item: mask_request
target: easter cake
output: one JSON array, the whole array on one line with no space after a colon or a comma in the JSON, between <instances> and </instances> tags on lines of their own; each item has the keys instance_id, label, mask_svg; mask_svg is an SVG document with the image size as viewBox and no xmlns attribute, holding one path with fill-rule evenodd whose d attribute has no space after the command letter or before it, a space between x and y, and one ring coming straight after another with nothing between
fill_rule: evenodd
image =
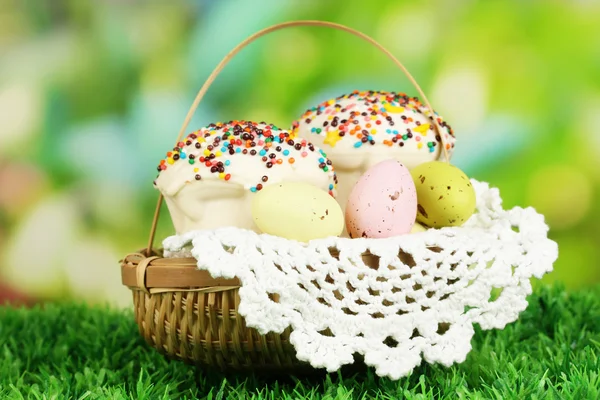
<instances>
[{"instance_id":1,"label":"easter cake","mask_svg":"<svg viewBox=\"0 0 600 400\"><path fill-rule=\"evenodd\" d=\"M251 198L267 186L284 182L300 182L309 184L334 197L336 193L337 179L332 164L323 151L309 142L271 124L242 121L231 121L226 123L213 123L189 135L168 152L158 167L159 174L153 185L163 194L177 234L202 229L213 229L230 226L257 231L251 212Z\"/></svg>"},{"instance_id":2,"label":"easter cake","mask_svg":"<svg viewBox=\"0 0 600 400\"><path fill-rule=\"evenodd\" d=\"M308 110L296 121L292 124L292 133L307 139L325 150L335 165L339 181L338 199L341 206L345 207L351 189L361 175L374 165L387 159L396 159L409 169L428 161L437 160L442 152L442 143L445 143L447 152L450 157L456 143L453 129L438 115L433 116L428 108L420 102L417 97L410 97L403 93L380 91L355 91L350 94L326 101ZM435 118L442 130L439 135L436 130L432 119Z\"/></svg>"}]
</instances>

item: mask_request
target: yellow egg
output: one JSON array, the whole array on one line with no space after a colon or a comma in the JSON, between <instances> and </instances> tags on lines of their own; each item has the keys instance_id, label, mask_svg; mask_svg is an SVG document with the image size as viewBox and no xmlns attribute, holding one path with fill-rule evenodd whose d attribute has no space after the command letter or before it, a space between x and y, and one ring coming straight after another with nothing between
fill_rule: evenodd
<instances>
[{"instance_id":1,"label":"yellow egg","mask_svg":"<svg viewBox=\"0 0 600 400\"><path fill-rule=\"evenodd\" d=\"M310 184L293 182L268 185L252 197L252 217L259 230L264 233L289 239L305 242L315 239L340 235L344 227L344 217L341 208L334 198L326 192Z\"/></svg>"},{"instance_id":2,"label":"yellow egg","mask_svg":"<svg viewBox=\"0 0 600 400\"><path fill-rule=\"evenodd\" d=\"M427 230L427 227L417 222L413 225L413 226L410 232L411 233L416 233L423 232Z\"/></svg>"},{"instance_id":3,"label":"yellow egg","mask_svg":"<svg viewBox=\"0 0 600 400\"><path fill-rule=\"evenodd\" d=\"M431 161L419 165L412 169L411 173L417 190L417 221L429 227L438 228L463 225L472 215L476 207L476 195L469 179L463 171L449 163L438 161Z\"/></svg>"}]
</instances>

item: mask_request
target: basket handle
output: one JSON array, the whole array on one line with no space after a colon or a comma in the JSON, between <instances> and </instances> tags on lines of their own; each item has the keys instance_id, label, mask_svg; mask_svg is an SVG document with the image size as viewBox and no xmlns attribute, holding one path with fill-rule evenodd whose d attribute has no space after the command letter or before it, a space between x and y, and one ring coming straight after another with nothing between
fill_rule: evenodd
<instances>
[{"instance_id":1,"label":"basket handle","mask_svg":"<svg viewBox=\"0 0 600 400\"><path fill-rule=\"evenodd\" d=\"M404 66L393 54L372 38L361 32L341 24L327 21L313 20L297 20L276 24L261 30L248 37L231 50L214 69L200 89L186 116L178 135L176 143L180 142L190 122L195 111L209 88L219 74L230 60L245 47L257 39L270 33L286 28L298 26L315 26L332 28L350 33L368 42L378 49L391 59L394 63L406 76L415 88L432 115L435 128L441 139L442 148L446 161L449 162L449 155L441 128L437 120L433 109L424 93L416 81ZM149 256L152 254L152 249L163 199L162 193L159 195L150 232L146 255Z\"/></svg>"}]
</instances>

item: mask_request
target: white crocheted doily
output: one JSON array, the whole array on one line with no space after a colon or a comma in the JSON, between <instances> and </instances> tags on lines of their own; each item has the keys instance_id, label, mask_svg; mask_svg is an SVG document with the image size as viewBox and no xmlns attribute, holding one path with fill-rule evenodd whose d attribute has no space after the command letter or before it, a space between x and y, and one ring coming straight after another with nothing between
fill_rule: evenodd
<instances>
[{"instance_id":1,"label":"white crocheted doily","mask_svg":"<svg viewBox=\"0 0 600 400\"><path fill-rule=\"evenodd\" d=\"M354 361L353 354L361 353L367 365L374 366L378 375L397 379L409 373L423 361L448 365L464 361L470 349L475 322L484 329L501 328L514 321L527 306L526 296L531 293L530 277L540 278L551 269L558 255L558 245L547 238L548 229L543 217L532 208L503 210L499 191L485 183L472 180L477 196L477 211L463 227L442 229L384 239L351 239L334 237L316 240L306 244L235 228L193 232L167 238L164 242L165 257L194 256L198 261L198 268L208 270L213 277L237 278L241 281L239 313L245 318L247 325L262 333L273 332L280 333L289 326L293 329L290 339L299 359L316 367L334 371ZM272 300L272 293L280 296L277 302Z\"/></svg>"}]
</instances>

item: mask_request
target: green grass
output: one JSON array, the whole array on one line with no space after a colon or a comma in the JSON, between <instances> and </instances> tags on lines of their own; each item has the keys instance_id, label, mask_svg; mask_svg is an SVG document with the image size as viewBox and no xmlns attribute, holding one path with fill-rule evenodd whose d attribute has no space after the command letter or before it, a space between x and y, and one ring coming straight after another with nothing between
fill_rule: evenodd
<instances>
[{"instance_id":1,"label":"green grass","mask_svg":"<svg viewBox=\"0 0 600 400\"><path fill-rule=\"evenodd\" d=\"M80 305L49 305L28 310L0 308L0 399L44 398L107 399L180 399L189 398L226 399L368 399L372 398L391 399L461 398L468 399L600 399L600 287L569 293L559 286L539 288L529 299L530 305L518 321L499 331L477 331L473 344L473 349L464 363L448 369L440 366L422 365L410 376L396 382L376 377L371 371L349 374L320 375L316 377L279 379L251 376L225 377L215 372L202 371L181 363L167 361L144 343L138 333L131 314Z\"/></svg>"}]
</instances>

